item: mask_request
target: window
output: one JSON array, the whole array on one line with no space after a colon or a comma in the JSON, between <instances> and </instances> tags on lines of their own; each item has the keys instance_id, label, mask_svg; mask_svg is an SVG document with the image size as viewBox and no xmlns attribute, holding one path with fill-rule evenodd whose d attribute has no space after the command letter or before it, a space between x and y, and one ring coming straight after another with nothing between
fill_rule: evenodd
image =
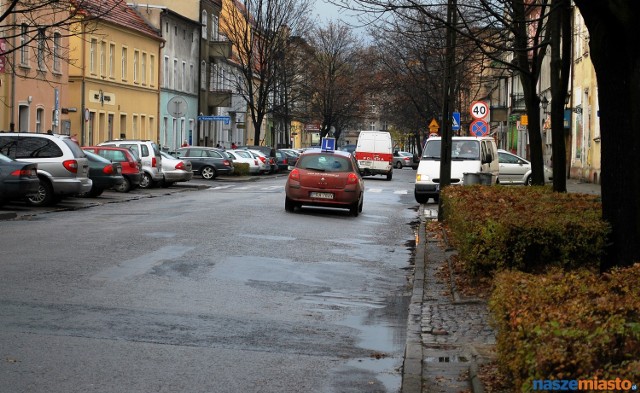
<instances>
[{"instance_id":1,"label":"window","mask_svg":"<svg viewBox=\"0 0 640 393\"><path fill-rule=\"evenodd\" d=\"M188 82L187 92L195 92L193 79L194 77L194 65L192 64L190 64Z\"/></svg>"},{"instance_id":2,"label":"window","mask_svg":"<svg viewBox=\"0 0 640 393\"><path fill-rule=\"evenodd\" d=\"M217 16L212 16L211 36L211 40L213 41L217 41L219 40L219 36L218 32L219 28L219 17Z\"/></svg>"},{"instance_id":3,"label":"window","mask_svg":"<svg viewBox=\"0 0 640 393\"><path fill-rule=\"evenodd\" d=\"M95 39L91 39L90 48L90 57L89 61L90 63L89 65L90 73L95 74L96 72L96 64L97 40Z\"/></svg>"},{"instance_id":4,"label":"window","mask_svg":"<svg viewBox=\"0 0 640 393\"><path fill-rule=\"evenodd\" d=\"M147 65L147 55L146 53L142 53L141 72L141 77L143 86L144 85L147 83L147 75L146 71Z\"/></svg>"},{"instance_id":5,"label":"window","mask_svg":"<svg viewBox=\"0 0 640 393\"><path fill-rule=\"evenodd\" d=\"M149 83L151 86L155 86L155 56L152 54L150 54L149 57L150 62L149 67Z\"/></svg>"},{"instance_id":6,"label":"window","mask_svg":"<svg viewBox=\"0 0 640 393\"><path fill-rule=\"evenodd\" d=\"M202 38L205 39L207 38L207 33L208 21L207 14L206 10L203 10L202 13L201 22L202 26L201 33Z\"/></svg>"},{"instance_id":7,"label":"window","mask_svg":"<svg viewBox=\"0 0 640 393\"><path fill-rule=\"evenodd\" d=\"M122 49L121 67L122 75L122 79L126 81L128 74L127 76L128 60L127 61L128 54L128 50L125 46Z\"/></svg>"},{"instance_id":8,"label":"window","mask_svg":"<svg viewBox=\"0 0 640 393\"><path fill-rule=\"evenodd\" d=\"M43 118L44 116L44 109L42 108L38 108L36 111L36 133L41 133L43 132L42 128L42 124L44 120Z\"/></svg>"},{"instance_id":9,"label":"window","mask_svg":"<svg viewBox=\"0 0 640 393\"><path fill-rule=\"evenodd\" d=\"M38 29L38 36L37 43L38 47L37 52L37 65L38 69L42 71L46 70L45 57L46 42L45 31L44 29Z\"/></svg>"},{"instance_id":10,"label":"window","mask_svg":"<svg viewBox=\"0 0 640 393\"><path fill-rule=\"evenodd\" d=\"M106 42L102 40L101 44L100 63L100 75L105 77L106 73Z\"/></svg>"},{"instance_id":11,"label":"window","mask_svg":"<svg viewBox=\"0 0 640 393\"><path fill-rule=\"evenodd\" d=\"M178 71L179 73L178 64L178 60L176 59L174 59L173 64L173 73L172 88L176 89L178 88L179 78Z\"/></svg>"},{"instance_id":12,"label":"window","mask_svg":"<svg viewBox=\"0 0 640 393\"><path fill-rule=\"evenodd\" d=\"M188 86L186 82L187 74L186 63L184 60L182 63L182 70L181 81L180 90L183 90L188 89Z\"/></svg>"},{"instance_id":13,"label":"window","mask_svg":"<svg viewBox=\"0 0 640 393\"><path fill-rule=\"evenodd\" d=\"M201 62L200 73L200 88L201 90L205 90L206 88L206 63L204 60Z\"/></svg>"},{"instance_id":14,"label":"window","mask_svg":"<svg viewBox=\"0 0 640 393\"><path fill-rule=\"evenodd\" d=\"M134 50L133 67L133 79L134 83L138 83L139 81L138 77L140 76L138 75L139 69L139 60L140 54L138 50Z\"/></svg>"},{"instance_id":15,"label":"window","mask_svg":"<svg viewBox=\"0 0 640 393\"><path fill-rule=\"evenodd\" d=\"M20 47L20 64L23 66L28 66L29 61L28 50L28 35L27 37L28 30L28 26L25 24L21 24Z\"/></svg>"},{"instance_id":16,"label":"window","mask_svg":"<svg viewBox=\"0 0 640 393\"><path fill-rule=\"evenodd\" d=\"M53 44L53 71L56 72L61 72L61 35L58 31L54 33Z\"/></svg>"},{"instance_id":17,"label":"window","mask_svg":"<svg viewBox=\"0 0 640 393\"><path fill-rule=\"evenodd\" d=\"M169 88L169 57L165 55L164 59L163 74L163 87L165 88Z\"/></svg>"},{"instance_id":18,"label":"window","mask_svg":"<svg viewBox=\"0 0 640 393\"><path fill-rule=\"evenodd\" d=\"M137 115L133 115L133 123L132 127L133 135L133 139L139 138L138 137L138 117Z\"/></svg>"},{"instance_id":19,"label":"window","mask_svg":"<svg viewBox=\"0 0 640 393\"><path fill-rule=\"evenodd\" d=\"M114 77L115 59L115 44L111 43L109 49L109 77L112 78Z\"/></svg>"}]
</instances>

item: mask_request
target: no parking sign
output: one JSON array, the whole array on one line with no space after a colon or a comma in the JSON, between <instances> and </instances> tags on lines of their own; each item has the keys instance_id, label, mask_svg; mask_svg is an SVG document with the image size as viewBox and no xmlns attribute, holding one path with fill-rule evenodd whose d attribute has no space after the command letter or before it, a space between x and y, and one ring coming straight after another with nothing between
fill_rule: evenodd
<instances>
[{"instance_id":1,"label":"no parking sign","mask_svg":"<svg viewBox=\"0 0 640 393\"><path fill-rule=\"evenodd\" d=\"M473 121L470 125L470 131L471 135L478 137L487 135L489 132L489 128L488 124L485 120L480 119Z\"/></svg>"}]
</instances>

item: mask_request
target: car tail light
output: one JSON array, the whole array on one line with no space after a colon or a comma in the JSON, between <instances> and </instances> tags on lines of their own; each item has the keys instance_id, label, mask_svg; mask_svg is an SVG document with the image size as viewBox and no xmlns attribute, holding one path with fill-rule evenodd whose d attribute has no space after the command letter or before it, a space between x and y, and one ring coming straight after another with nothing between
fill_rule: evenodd
<instances>
[{"instance_id":1,"label":"car tail light","mask_svg":"<svg viewBox=\"0 0 640 393\"><path fill-rule=\"evenodd\" d=\"M103 169L103 173L108 174L110 174L109 175L114 173L114 170L113 165L109 164L111 165L106 165Z\"/></svg>"},{"instance_id":2,"label":"car tail light","mask_svg":"<svg viewBox=\"0 0 640 393\"><path fill-rule=\"evenodd\" d=\"M229 160L224 160L223 163L225 166L231 166L231 164Z\"/></svg>"},{"instance_id":3,"label":"car tail light","mask_svg":"<svg viewBox=\"0 0 640 393\"><path fill-rule=\"evenodd\" d=\"M63 162L63 166L69 171L73 173L77 173L78 167L78 162L75 160L66 160Z\"/></svg>"},{"instance_id":4,"label":"car tail light","mask_svg":"<svg viewBox=\"0 0 640 393\"><path fill-rule=\"evenodd\" d=\"M349 173L347 180L347 184L356 184L358 183L358 179L357 175L353 173Z\"/></svg>"},{"instance_id":5,"label":"car tail light","mask_svg":"<svg viewBox=\"0 0 640 393\"><path fill-rule=\"evenodd\" d=\"M288 163L287 159L284 159L283 161L283 165L288 165Z\"/></svg>"},{"instance_id":6,"label":"car tail light","mask_svg":"<svg viewBox=\"0 0 640 393\"><path fill-rule=\"evenodd\" d=\"M156 157L153 157L152 160L152 167L156 167L157 165L157 161Z\"/></svg>"},{"instance_id":7,"label":"car tail light","mask_svg":"<svg viewBox=\"0 0 640 393\"><path fill-rule=\"evenodd\" d=\"M300 179L300 173L298 169L296 168L291 171L289 175L289 179L292 180L299 181Z\"/></svg>"},{"instance_id":8,"label":"car tail light","mask_svg":"<svg viewBox=\"0 0 640 393\"><path fill-rule=\"evenodd\" d=\"M128 163L131 168L138 169L138 163L134 161L129 161Z\"/></svg>"},{"instance_id":9,"label":"car tail light","mask_svg":"<svg viewBox=\"0 0 640 393\"><path fill-rule=\"evenodd\" d=\"M36 170L34 169L24 169L20 170L16 170L12 172L11 171L11 176L22 177L33 177L37 176Z\"/></svg>"},{"instance_id":10,"label":"car tail light","mask_svg":"<svg viewBox=\"0 0 640 393\"><path fill-rule=\"evenodd\" d=\"M266 158L262 156L259 156L259 158L262 162L266 164Z\"/></svg>"},{"instance_id":11,"label":"car tail light","mask_svg":"<svg viewBox=\"0 0 640 393\"><path fill-rule=\"evenodd\" d=\"M185 166L183 162L179 162L175 167L175 169L181 170L185 170Z\"/></svg>"}]
</instances>

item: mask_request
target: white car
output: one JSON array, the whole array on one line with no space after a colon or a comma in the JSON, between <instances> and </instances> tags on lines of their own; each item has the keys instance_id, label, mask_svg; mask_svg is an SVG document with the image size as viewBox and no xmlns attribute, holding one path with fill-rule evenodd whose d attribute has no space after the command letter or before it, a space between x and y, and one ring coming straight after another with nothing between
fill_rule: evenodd
<instances>
[{"instance_id":1,"label":"white car","mask_svg":"<svg viewBox=\"0 0 640 393\"><path fill-rule=\"evenodd\" d=\"M260 174L262 170L266 170L266 166L261 163L260 159L254 156L252 152L248 150L244 150L226 150L227 153L233 158L234 162L245 163L249 164L249 173L254 175L256 174ZM261 169L261 164L263 165Z\"/></svg>"},{"instance_id":2,"label":"white car","mask_svg":"<svg viewBox=\"0 0 640 393\"><path fill-rule=\"evenodd\" d=\"M528 160L504 150L500 149L498 151L499 167L498 184L518 184L531 185L532 180L531 175L531 164ZM551 169L545 166L544 169L544 174L545 184L553 181L553 174Z\"/></svg>"},{"instance_id":3,"label":"white car","mask_svg":"<svg viewBox=\"0 0 640 393\"><path fill-rule=\"evenodd\" d=\"M269 162L269 157L268 157L263 153L257 150L248 149L247 151L248 151L257 159L258 159L260 167L260 173L269 173L271 170L271 166Z\"/></svg>"}]
</instances>

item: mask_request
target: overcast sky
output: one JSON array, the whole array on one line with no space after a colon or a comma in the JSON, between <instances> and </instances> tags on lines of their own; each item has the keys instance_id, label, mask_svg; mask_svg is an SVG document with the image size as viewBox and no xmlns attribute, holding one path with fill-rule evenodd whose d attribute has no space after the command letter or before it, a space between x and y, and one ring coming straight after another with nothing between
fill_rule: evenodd
<instances>
[{"instance_id":1,"label":"overcast sky","mask_svg":"<svg viewBox=\"0 0 640 393\"><path fill-rule=\"evenodd\" d=\"M323 0L315 0L315 5L313 11L314 17L318 16L320 22L324 23L330 20L341 20L348 24L352 26L360 26L356 16L351 12L343 10L340 7L327 3ZM365 34L364 29L358 29L362 30L361 34Z\"/></svg>"}]
</instances>

